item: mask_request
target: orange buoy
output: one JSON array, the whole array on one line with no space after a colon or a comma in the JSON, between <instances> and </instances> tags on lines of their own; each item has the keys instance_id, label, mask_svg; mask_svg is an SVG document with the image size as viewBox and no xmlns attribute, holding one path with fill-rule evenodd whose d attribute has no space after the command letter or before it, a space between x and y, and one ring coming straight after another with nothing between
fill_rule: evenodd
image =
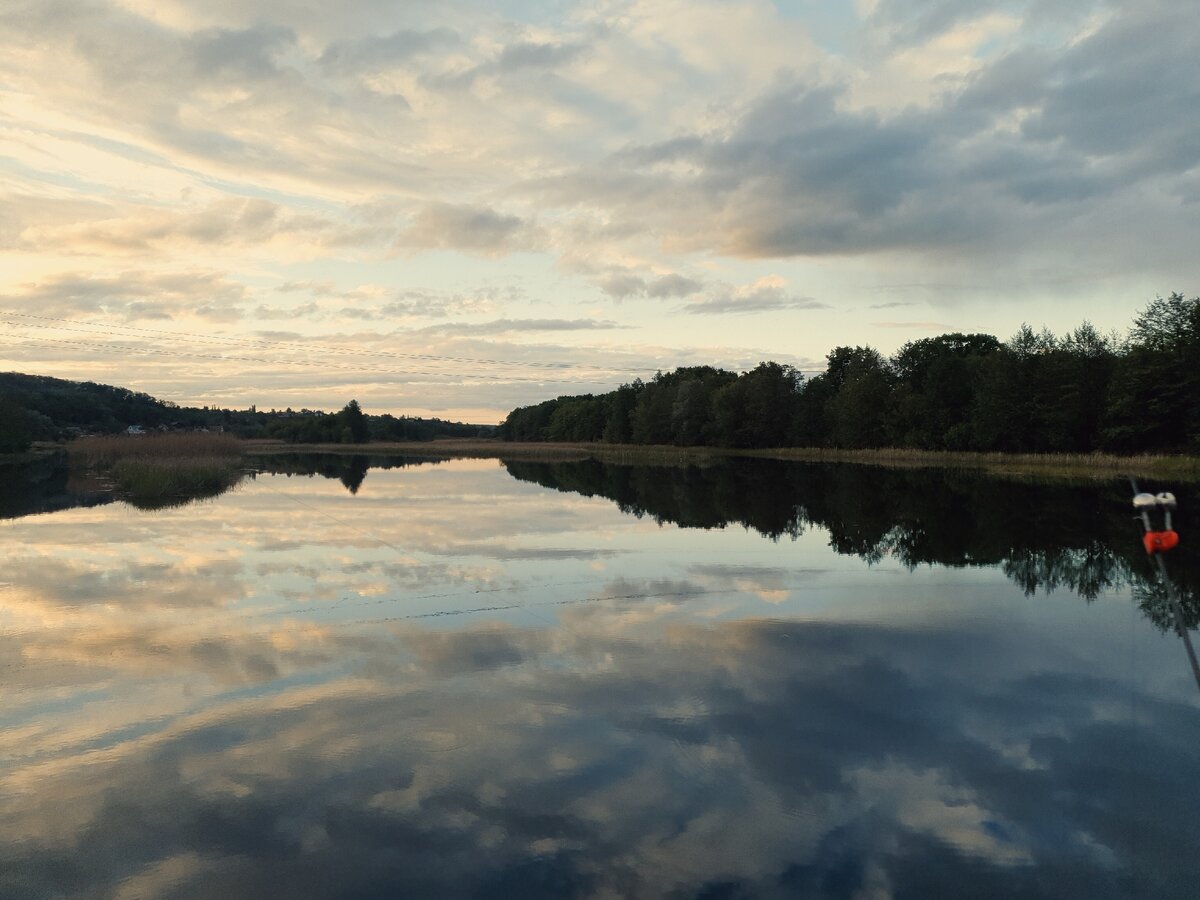
<instances>
[{"instance_id":1,"label":"orange buoy","mask_svg":"<svg viewBox=\"0 0 1200 900\"><path fill-rule=\"evenodd\" d=\"M1165 530L1163 531L1147 531L1143 536L1143 543L1147 554L1152 555L1169 551L1179 544L1179 534L1173 530Z\"/></svg>"}]
</instances>

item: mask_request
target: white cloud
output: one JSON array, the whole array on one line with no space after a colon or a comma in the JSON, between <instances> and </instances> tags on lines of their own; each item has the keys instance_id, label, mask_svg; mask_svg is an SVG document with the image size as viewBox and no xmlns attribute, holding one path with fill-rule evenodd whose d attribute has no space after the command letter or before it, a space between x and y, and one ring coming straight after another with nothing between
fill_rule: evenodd
<instances>
[{"instance_id":1,"label":"white cloud","mask_svg":"<svg viewBox=\"0 0 1200 900\"><path fill-rule=\"evenodd\" d=\"M355 326L383 334L415 320L436 319L466 332L496 322L608 320L625 327L562 332L603 356L627 341L646 348L669 326L676 358L754 348L781 359L786 348L817 359L834 344L858 342L856 310L917 301L939 307L929 318L965 331L1008 330L1045 307L1112 327L1126 324L1139 301L1200 282L1197 153L1194 138L1196 20L1165 0L1121 6L1096 0L960 3L943 0L887 0L859 4L832 50L815 42L804 9L786 17L766 1L579 4L502 17L486 4L349 0L337 7L286 0L13 0L0 9L0 289L10 304L66 315L101 313L124 321L169 316L253 326L293 318L300 333ZM775 316L822 308L819 325L783 340ZM520 357L520 328L489 335L493 348ZM598 289L606 298L642 300L590 310ZM277 287L328 283L289 295ZM62 346L45 363L62 372ZM790 287L758 283L774 273Z\"/></svg>"}]
</instances>

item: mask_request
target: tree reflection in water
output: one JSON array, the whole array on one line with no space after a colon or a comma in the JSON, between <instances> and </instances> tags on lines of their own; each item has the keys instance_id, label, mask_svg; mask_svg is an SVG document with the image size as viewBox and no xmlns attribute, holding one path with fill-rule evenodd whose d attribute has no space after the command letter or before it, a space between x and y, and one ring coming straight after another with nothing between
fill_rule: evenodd
<instances>
[{"instance_id":1,"label":"tree reflection in water","mask_svg":"<svg viewBox=\"0 0 1200 900\"><path fill-rule=\"evenodd\" d=\"M1143 551L1123 479L1098 482L1022 481L967 470L886 468L877 466L813 464L761 459L736 459L703 467L625 466L594 461L562 463L507 461L505 465L513 477L563 491L610 498L625 512L687 527L716 528L738 523L776 541L816 525L829 531L832 550L874 563L891 556L911 568L923 565L998 567L1028 594L1065 588L1090 601L1112 588L1131 587L1140 609L1162 631L1173 627L1169 601ZM1171 575L1179 587L1188 628L1200 625L1200 559L1188 537L1193 516L1190 492L1173 485L1181 500L1176 522L1185 540L1170 558Z\"/></svg>"},{"instance_id":2,"label":"tree reflection in water","mask_svg":"<svg viewBox=\"0 0 1200 900\"><path fill-rule=\"evenodd\" d=\"M514 482L493 461L382 473L412 460L297 455L257 461L263 476L215 502L150 514L113 506L5 523L11 541L0 594L11 620L0 640L5 686L0 752L0 896L325 897L463 896L1072 897L1193 897L1198 882L1200 712L1165 645L1110 588L1129 588L1155 625L1171 623L1139 544L1123 484L1029 484L970 473L737 461L700 469L508 462ZM699 529L741 524L769 538L652 529L611 509L533 486L610 498L631 514ZM1058 589L1107 603L1026 602L1000 577L922 567L993 567L1029 594ZM1187 543L1170 560L1181 585L1196 583ZM62 476L43 478L45 509L65 501ZM36 490L13 493L9 512L38 505ZM826 533L832 549L879 565L873 573L820 547Z\"/></svg>"}]
</instances>

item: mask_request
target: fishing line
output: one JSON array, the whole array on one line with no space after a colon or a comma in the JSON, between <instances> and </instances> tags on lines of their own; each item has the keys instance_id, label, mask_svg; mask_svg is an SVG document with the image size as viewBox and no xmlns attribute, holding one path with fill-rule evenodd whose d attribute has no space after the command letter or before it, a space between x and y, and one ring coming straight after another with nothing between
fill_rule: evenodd
<instances>
[{"instance_id":1,"label":"fishing line","mask_svg":"<svg viewBox=\"0 0 1200 900\"><path fill-rule=\"evenodd\" d=\"M1172 528L1171 513L1177 506L1174 494L1166 492L1156 495L1140 492L1136 480L1130 475L1129 481L1134 493L1133 504L1144 526L1143 543L1147 554L1153 556L1157 565L1158 580L1171 606L1176 631L1183 642L1197 687L1200 690L1200 664L1191 641L1178 591L1168 575L1164 558L1165 553L1178 544L1178 535ZM1152 527L1150 513L1151 509L1163 511L1164 528L1157 530Z\"/></svg>"}]
</instances>

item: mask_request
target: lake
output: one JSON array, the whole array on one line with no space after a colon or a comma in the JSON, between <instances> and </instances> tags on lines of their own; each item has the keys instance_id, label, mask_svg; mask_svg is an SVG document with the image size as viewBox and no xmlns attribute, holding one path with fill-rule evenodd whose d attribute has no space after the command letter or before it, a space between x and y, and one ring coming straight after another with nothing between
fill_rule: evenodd
<instances>
[{"instance_id":1,"label":"lake","mask_svg":"<svg viewBox=\"0 0 1200 900\"><path fill-rule=\"evenodd\" d=\"M322 456L266 458L230 493L157 511L137 509L48 464L0 483L0 674L0 895L7 897L896 897L1196 897L1200 878L1200 699L1165 596L1141 548L1125 482L1032 482L968 472L745 460L688 467ZM1148 484L1180 495L1182 544L1167 561L1194 628L1200 579L1195 488Z\"/></svg>"}]
</instances>

